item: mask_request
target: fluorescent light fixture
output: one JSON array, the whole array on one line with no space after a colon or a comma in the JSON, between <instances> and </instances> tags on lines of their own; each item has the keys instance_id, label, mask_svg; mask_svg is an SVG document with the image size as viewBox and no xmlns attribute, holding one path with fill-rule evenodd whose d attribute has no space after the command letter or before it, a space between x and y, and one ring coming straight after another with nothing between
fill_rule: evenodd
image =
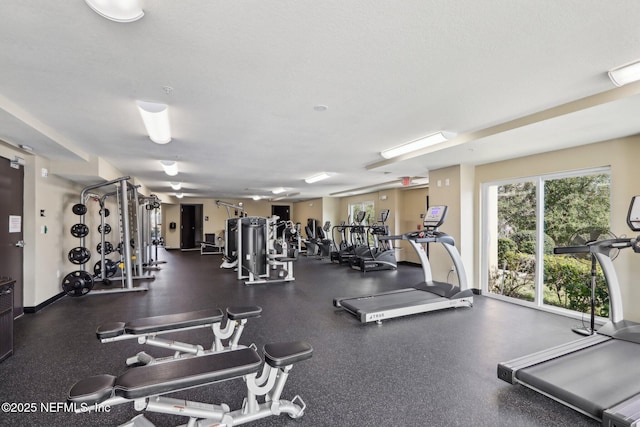
<instances>
[{"instance_id":1,"label":"fluorescent light fixture","mask_svg":"<svg viewBox=\"0 0 640 427\"><path fill-rule=\"evenodd\" d=\"M436 133L417 140L394 147L390 149L384 150L381 153L382 157L389 159L434 145L440 143L447 141L455 136L453 133L440 131L440 132Z\"/></svg>"},{"instance_id":2,"label":"fluorescent light fixture","mask_svg":"<svg viewBox=\"0 0 640 427\"><path fill-rule=\"evenodd\" d=\"M281 187L271 190L273 191L271 192L274 194L280 194L285 192L286 190L285 188Z\"/></svg>"},{"instance_id":3,"label":"fluorescent light fixture","mask_svg":"<svg viewBox=\"0 0 640 427\"><path fill-rule=\"evenodd\" d=\"M143 17L144 13L140 5L140 0L85 0L88 6L97 13L107 19L117 22L133 22Z\"/></svg>"},{"instance_id":4,"label":"fluorescent light fixture","mask_svg":"<svg viewBox=\"0 0 640 427\"><path fill-rule=\"evenodd\" d=\"M619 87L636 81L640 80L640 60L638 60L613 69L608 71L609 77L614 84Z\"/></svg>"},{"instance_id":5,"label":"fluorescent light fixture","mask_svg":"<svg viewBox=\"0 0 640 427\"><path fill-rule=\"evenodd\" d=\"M145 127L150 138L154 142L160 144L165 144L171 141L171 134L168 113L168 105L160 103L155 103L143 101L136 101L138 108L143 120Z\"/></svg>"},{"instance_id":6,"label":"fluorescent light fixture","mask_svg":"<svg viewBox=\"0 0 640 427\"><path fill-rule=\"evenodd\" d=\"M331 176L326 172L322 172L322 173L305 178L305 182L310 184L313 183L329 178Z\"/></svg>"},{"instance_id":7,"label":"fluorescent light fixture","mask_svg":"<svg viewBox=\"0 0 640 427\"><path fill-rule=\"evenodd\" d=\"M181 183L179 182L170 182L170 185L173 190L177 191L181 189Z\"/></svg>"},{"instance_id":8,"label":"fluorescent light fixture","mask_svg":"<svg viewBox=\"0 0 640 427\"><path fill-rule=\"evenodd\" d=\"M179 192L174 195L179 199L182 199L184 196L182 192Z\"/></svg>"},{"instance_id":9,"label":"fluorescent light fixture","mask_svg":"<svg viewBox=\"0 0 640 427\"><path fill-rule=\"evenodd\" d=\"M177 162L175 161L170 161L162 160L160 162L163 168L165 173L170 176L174 176L178 174L178 169Z\"/></svg>"}]
</instances>

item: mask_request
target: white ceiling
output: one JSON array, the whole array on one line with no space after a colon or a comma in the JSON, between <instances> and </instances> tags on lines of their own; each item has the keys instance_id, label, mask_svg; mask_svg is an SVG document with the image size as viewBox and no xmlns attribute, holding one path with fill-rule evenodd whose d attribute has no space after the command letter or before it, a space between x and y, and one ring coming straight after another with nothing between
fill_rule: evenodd
<instances>
[{"instance_id":1,"label":"white ceiling","mask_svg":"<svg viewBox=\"0 0 640 427\"><path fill-rule=\"evenodd\" d=\"M94 13L83 1L3 0L0 4L0 139L14 145L26 144L49 159L85 161L98 155L126 174L137 177L156 193L170 193L169 181L181 180L186 197L236 198L257 195L272 197L271 188L284 187L298 199L326 196L337 192L394 181L404 176L428 176L429 170L462 163L478 164L640 133L640 86L615 89L605 71L640 58L640 2L633 0L602 1L598 0L404 0L400 1L342 0L145 0L143 19L127 24L111 22ZM460 135L446 149L402 161L384 162L379 151L443 129ZM169 103L173 140L167 145L155 145L147 137L134 100ZM172 179L163 173L158 160L178 160L180 175ZM329 180L307 185L303 178L324 171L334 174ZM323 113L313 110L319 104L329 106ZM576 101L599 93L591 102Z\"/></svg>"}]
</instances>

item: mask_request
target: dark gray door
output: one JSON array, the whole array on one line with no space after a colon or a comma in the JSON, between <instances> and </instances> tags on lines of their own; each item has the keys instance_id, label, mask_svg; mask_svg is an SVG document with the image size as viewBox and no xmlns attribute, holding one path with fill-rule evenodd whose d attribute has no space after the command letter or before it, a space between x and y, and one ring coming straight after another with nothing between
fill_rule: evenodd
<instances>
[{"instance_id":1,"label":"dark gray door","mask_svg":"<svg viewBox=\"0 0 640 427\"><path fill-rule=\"evenodd\" d=\"M0 277L9 277L15 280L14 297L14 317L22 315L24 306L23 299L23 231L24 227L23 220L23 205L24 171L22 166L14 165L7 159L0 157Z\"/></svg>"},{"instance_id":2,"label":"dark gray door","mask_svg":"<svg viewBox=\"0 0 640 427\"><path fill-rule=\"evenodd\" d=\"M181 249L191 249L196 247L196 228L195 205L181 205Z\"/></svg>"}]
</instances>

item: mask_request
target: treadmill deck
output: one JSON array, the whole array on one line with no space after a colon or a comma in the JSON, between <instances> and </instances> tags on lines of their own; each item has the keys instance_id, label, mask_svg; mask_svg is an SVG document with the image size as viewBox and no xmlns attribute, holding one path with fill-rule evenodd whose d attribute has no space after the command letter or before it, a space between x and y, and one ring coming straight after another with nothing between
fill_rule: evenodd
<instances>
[{"instance_id":1,"label":"treadmill deck","mask_svg":"<svg viewBox=\"0 0 640 427\"><path fill-rule=\"evenodd\" d=\"M594 418L601 420L605 410L639 393L640 392L640 344L613 339L603 343L532 366L518 370L515 375L519 382L526 386L533 388L551 397L568 404Z\"/></svg>"}]
</instances>

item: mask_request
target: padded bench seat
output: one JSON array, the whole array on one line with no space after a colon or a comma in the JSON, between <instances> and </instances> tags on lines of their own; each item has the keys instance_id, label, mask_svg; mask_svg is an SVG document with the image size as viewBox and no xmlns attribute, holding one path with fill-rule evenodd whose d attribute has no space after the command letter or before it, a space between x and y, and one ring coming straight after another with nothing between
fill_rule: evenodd
<instances>
[{"instance_id":1,"label":"padded bench seat","mask_svg":"<svg viewBox=\"0 0 640 427\"><path fill-rule=\"evenodd\" d=\"M120 376L104 375L93 376L77 382L70 390L67 397L67 401L90 405L102 403L111 398L122 398L131 400L155 396L180 390L257 373L262 363L260 356L253 348L247 347L239 350L210 354L199 357L176 360L169 363L158 364L132 368ZM264 346L265 361L270 366L276 368L293 364L311 357L313 350L310 344L302 341L268 344Z\"/></svg>"},{"instance_id":2,"label":"padded bench seat","mask_svg":"<svg viewBox=\"0 0 640 427\"><path fill-rule=\"evenodd\" d=\"M108 375L100 375L87 378L76 383L70 390L68 394L68 402L91 404L98 404L113 396L122 397L126 399L136 399L165 393L238 377L257 372L262 362L257 352L251 348L244 348L236 351L210 354L201 357L178 360L174 362L131 368L119 377Z\"/></svg>"},{"instance_id":3,"label":"padded bench seat","mask_svg":"<svg viewBox=\"0 0 640 427\"><path fill-rule=\"evenodd\" d=\"M185 328L212 324L221 322L223 318L223 312L219 309L206 309L197 311L141 318L127 322L110 322L99 326L96 331L97 339L105 339L117 337L125 334L136 335L142 335L168 331ZM261 307L255 306L242 306L238 307L228 307L226 310L228 318L232 320L240 320L260 316L262 311Z\"/></svg>"}]
</instances>

